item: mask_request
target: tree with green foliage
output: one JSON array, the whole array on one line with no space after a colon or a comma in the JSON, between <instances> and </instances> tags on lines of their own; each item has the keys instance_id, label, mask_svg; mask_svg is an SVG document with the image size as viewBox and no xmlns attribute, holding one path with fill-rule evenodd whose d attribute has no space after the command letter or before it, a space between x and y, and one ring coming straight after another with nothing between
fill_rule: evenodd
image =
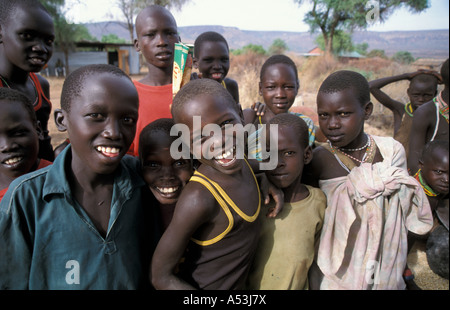
<instances>
[{"instance_id":1,"label":"tree with green foliage","mask_svg":"<svg viewBox=\"0 0 450 310\"><path fill-rule=\"evenodd\" d=\"M276 39L275 39L271 45L268 50L269 54L273 55L278 54L283 54L288 50L288 46L287 45L282 39L278 38Z\"/></svg>"},{"instance_id":2,"label":"tree with green foliage","mask_svg":"<svg viewBox=\"0 0 450 310\"><path fill-rule=\"evenodd\" d=\"M370 58L377 57L385 59L387 59L387 57L384 50L378 49L374 49L372 50L365 55Z\"/></svg>"},{"instance_id":3,"label":"tree with green foliage","mask_svg":"<svg viewBox=\"0 0 450 310\"><path fill-rule=\"evenodd\" d=\"M406 7L413 13L421 12L429 7L429 0L330 0L292 0L300 5L306 2L312 3L312 9L305 15L304 20L310 27L310 31L314 32L320 29L325 43L325 52L332 55L333 47L333 39L338 30L352 31L355 29L366 29L371 23L384 21L397 9L401 7Z\"/></svg>"},{"instance_id":4,"label":"tree with green foliage","mask_svg":"<svg viewBox=\"0 0 450 310\"><path fill-rule=\"evenodd\" d=\"M367 55L368 51L369 44L366 42L362 42L364 43L356 44L354 47L356 52L357 52L361 55Z\"/></svg>"},{"instance_id":5,"label":"tree with green foliage","mask_svg":"<svg viewBox=\"0 0 450 310\"><path fill-rule=\"evenodd\" d=\"M84 26L79 24L69 23L65 18L63 9L65 4L65 0L41 0L41 2L46 8L52 16L53 18L55 29L55 45L64 53L65 61L66 72L69 72L69 52L75 48L75 42L82 40L94 40L95 38L89 33L88 29Z\"/></svg>"},{"instance_id":6,"label":"tree with green foliage","mask_svg":"<svg viewBox=\"0 0 450 310\"><path fill-rule=\"evenodd\" d=\"M266 55L266 52L264 48L260 45L248 44L240 49L234 50L232 51L234 55L241 55L251 53L259 55Z\"/></svg>"},{"instance_id":7,"label":"tree with green foliage","mask_svg":"<svg viewBox=\"0 0 450 310\"><path fill-rule=\"evenodd\" d=\"M405 64L409 64L415 61L415 59L410 52L406 51L397 51L392 58L395 61L399 63Z\"/></svg>"},{"instance_id":8,"label":"tree with green foliage","mask_svg":"<svg viewBox=\"0 0 450 310\"><path fill-rule=\"evenodd\" d=\"M118 37L116 34L109 34L105 35L102 35L101 42L106 43L126 43L126 40Z\"/></svg>"},{"instance_id":9,"label":"tree with green foliage","mask_svg":"<svg viewBox=\"0 0 450 310\"><path fill-rule=\"evenodd\" d=\"M332 48L333 46L332 54L337 55L342 52L351 52L355 50L353 44L351 35L349 33L339 30L338 29L333 37L333 41ZM319 35L316 39L315 41L319 48L324 51L326 47L325 41L323 35Z\"/></svg>"},{"instance_id":10,"label":"tree with green foliage","mask_svg":"<svg viewBox=\"0 0 450 310\"><path fill-rule=\"evenodd\" d=\"M165 7L169 9L171 8L180 9L186 3L191 0L116 0L116 5L121 11L125 19L126 27L129 32L130 36L131 43L134 42L134 25L135 19L141 10L146 7L154 4L159 5Z\"/></svg>"},{"instance_id":11,"label":"tree with green foliage","mask_svg":"<svg viewBox=\"0 0 450 310\"><path fill-rule=\"evenodd\" d=\"M64 6L65 2L65 0L40 0L40 1L53 17L59 15L60 9L60 8Z\"/></svg>"}]
</instances>

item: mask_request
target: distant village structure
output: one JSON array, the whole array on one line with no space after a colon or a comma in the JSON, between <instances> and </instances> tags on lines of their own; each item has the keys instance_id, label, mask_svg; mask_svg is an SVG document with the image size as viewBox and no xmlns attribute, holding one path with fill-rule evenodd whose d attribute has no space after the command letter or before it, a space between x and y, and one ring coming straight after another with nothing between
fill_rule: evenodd
<instances>
[{"instance_id":1,"label":"distant village structure","mask_svg":"<svg viewBox=\"0 0 450 310\"><path fill-rule=\"evenodd\" d=\"M362 55L355 51L351 51L353 52L341 52L336 56L344 63L349 61L350 60L358 60L366 57ZM305 57L313 57L322 56L324 55L324 51L319 48L320 47L316 47L306 53L302 53L301 55Z\"/></svg>"},{"instance_id":2,"label":"distant village structure","mask_svg":"<svg viewBox=\"0 0 450 310\"><path fill-rule=\"evenodd\" d=\"M435 30L433 31L406 31L382 32L356 31L353 35L354 43L370 42L370 49L381 49L389 56L400 50L409 50L418 60L411 65L416 67L437 70L444 59L448 58L448 50L449 34L448 30ZM69 53L68 72L61 70L61 63L65 64L65 56L63 52L55 49L47 68L41 73L52 76L65 75L82 66L90 64L114 64L130 75L140 74L141 63L140 56L136 51L132 43L109 43L84 41L76 42L74 50ZM204 31L215 31L220 33L226 38L231 49L240 48L250 43L262 46L266 48L277 38L282 39L287 45L290 52L307 57L315 57L323 55L323 51L315 45L316 35L306 32L254 31L241 30L235 27L213 26L187 26L178 28L184 43L193 43L196 37ZM101 22L85 24L91 34L98 39L104 35L112 33L122 39L129 40L129 35L125 27L119 22ZM338 56L342 62L366 58L355 51L353 52L342 52ZM416 40L417 36L427 40ZM433 45L433 49L428 48Z\"/></svg>"},{"instance_id":3,"label":"distant village structure","mask_svg":"<svg viewBox=\"0 0 450 310\"><path fill-rule=\"evenodd\" d=\"M93 64L109 64L117 66L129 75L138 74L140 73L140 68L139 55L132 43L114 43L94 42L82 41L74 43L77 48L69 53L69 72L64 72L64 75L66 75L82 66ZM64 67L65 56L63 52L57 49L56 49L48 64L48 67L41 73L52 76L58 76L58 69L60 66L61 61Z\"/></svg>"}]
</instances>

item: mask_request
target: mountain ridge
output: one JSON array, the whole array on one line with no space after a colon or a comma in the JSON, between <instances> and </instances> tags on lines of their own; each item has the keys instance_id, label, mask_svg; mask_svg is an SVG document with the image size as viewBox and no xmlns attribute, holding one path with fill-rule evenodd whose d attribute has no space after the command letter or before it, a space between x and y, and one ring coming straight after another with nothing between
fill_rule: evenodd
<instances>
[{"instance_id":1,"label":"mountain ridge","mask_svg":"<svg viewBox=\"0 0 450 310\"><path fill-rule=\"evenodd\" d=\"M408 51L416 58L439 58L441 59L449 57L449 29L438 29L436 30L400 31L388 31L384 32L376 31L355 31L352 35L353 44L359 44L365 42L369 44L368 50L379 49L384 50L387 56L391 56L400 51ZM315 40L319 33L278 31L264 31L242 30L236 27L229 27L217 25L207 25L205 26L184 26L178 28L182 41L186 43L193 43L198 35L206 31L215 31L223 35L229 44L230 49L238 49L248 44L261 45L267 50L274 40L279 38L285 42L291 52L300 53L306 53L316 46ZM111 21L113 22L101 22L84 24L92 35L100 40L102 36L113 33L119 37L129 41L129 34L124 23Z\"/></svg>"}]
</instances>

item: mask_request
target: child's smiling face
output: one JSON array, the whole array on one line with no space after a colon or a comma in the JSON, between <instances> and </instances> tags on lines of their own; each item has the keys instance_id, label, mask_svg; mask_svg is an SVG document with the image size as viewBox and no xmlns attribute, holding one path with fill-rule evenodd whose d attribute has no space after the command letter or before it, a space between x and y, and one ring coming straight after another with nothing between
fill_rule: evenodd
<instances>
[{"instance_id":1,"label":"child's smiling face","mask_svg":"<svg viewBox=\"0 0 450 310\"><path fill-rule=\"evenodd\" d=\"M188 126L190 133L190 141L184 142L191 147L191 154L201 153L202 157L199 161L225 174L234 174L242 168L242 161L237 159L236 140L236 132L226 131L226 125L234 125L238 124L242 125L243 119L238 107L234 101L226 102L224 98L219 96L205 95L199 94L183 107L183 113L176 118L176 123L182 123ZM205 126L211 124L220 125L221 134L201 135L205 133ZM201 116L201 126L194 126L194 116ZM213 144L220 146L219 150L212 148Z\"/></svg>"},{"instance_id":2,"label":"child's smiling face","mask_svg":"<svg viewBox=\"0 0 450 310\"><path fill-rule=\"evenodd\" d=\"M38 155L39 143L37 125L31 120L30 116L22 103L3 99L0 103L1 114L0 112L0 174L11 180L26 173L30 172L31 168L36 164Z\"/></svg>"},{"instance_id":3,"label":"child's smiling face","mask_svg":"<svg viewBox=\"0 0 450 310\"><path fill-rule=\"evenodd\" d=\"M125 77L104 73L89 75L84 81L83 89L80 95L72 100L69 112L62 111L63 118L62 122L63 128L67 130L72 147L72 166L75 162L82 166L88 166L91 171L98 174L108 174L114 172L121 160L128 150L134 138L138 116L138 94L132 82Z\"/></svg>"},{"instance_id":4,"label":"child's smiling face","mask_svg":"<svg viewBox=\"0 0 450 310\"><path fill-rule=\"evenodd\" d=\"M298 93L299 84L294 71L288 64L278 63L270 66L266 69L259 85L260 91L260 95L262 95L264 102L271 111L275 114L286 113L293 104Z\"/></svg>"},{"instance_id":5,"label":"child's smiling face","mask_svg":"<svg viewBox=\"0 0 450 310\"><path fill-rule=\"evenodd\" d=\"M357 138L362 137L364 133L364 122L371 115L372 109L372 105L370 102L363 104L359 102L356 92L351 88L340 91L329 93L319 92L317 98L317 112L319 116L319 121L320 129L331 143L336 147L340 148L345 147L349 148L357 147L362 143Z\"/></svg>"},{"instance_id":6,"label":"child's smiling face","mask_svg":"<svg viewBox=\"0 0 450 310\"><path fill-rule=\"evenodd\" d=\"M12 12L6 23L2 25L1 30L3 51L6 57L13 66L17 67L26 72L39 72L49 60L53 52L54 30L53 20L49 14L43 10L39 8L32 7L28 9L17 7Z\"/></svg>"},{"instance_id":7,"label":"child's smiling face","mask_svg":"<svg viewBox=\"0 0 450 310\"><path fill-rule=\"evenodd\" d=\"M163 205L175 204L176 203L183 188L186 185L193 173L193 167L190 159L173 159L170 152L170 147L175 138L162 131L157 131L152 133L148 145L142 146L144 150L143 158L141 158L143 169L143 175L144 179L157 200Z\"/></svg>"},{"instance_id":8,"label":"child's smiling face","mask_svg":"<svg viewBox=\"0 0 450 310\"><path fill-rule=\"evenodd\" d=\"M215 80L220 83L224 80L228 73L230 66L229 51L227 45L223 42L218 42L206 41L201 44L201 48L199 51L198 58L194 58L194 65L199 71L202 75L202 78L207 78Z\"/></svg>"}]
</instances>

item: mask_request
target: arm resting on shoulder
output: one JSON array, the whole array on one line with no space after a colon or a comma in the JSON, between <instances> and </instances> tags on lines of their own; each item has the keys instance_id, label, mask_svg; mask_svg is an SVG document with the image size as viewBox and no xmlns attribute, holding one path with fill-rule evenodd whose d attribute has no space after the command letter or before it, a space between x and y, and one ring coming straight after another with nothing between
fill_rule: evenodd
<instances>
[{"instance_id":1,"label":"arm resting on shoulder","mask_svg":"<svg viewBox=\"0 0 450 310\"><path fill-rule=\"evenodd\" d=\"M201 190L200 185L190 181L186 186L177 203L172 220L159 242L153 256L151 266L151 280L154 287L159 290L194 289L193 287L174 274L175 268L184 254L190 239L198 228L204 223L210 220L213 216L216 207L214 198L209 194L205 194L207 190Z\"/></svg>"}]
</instances>

